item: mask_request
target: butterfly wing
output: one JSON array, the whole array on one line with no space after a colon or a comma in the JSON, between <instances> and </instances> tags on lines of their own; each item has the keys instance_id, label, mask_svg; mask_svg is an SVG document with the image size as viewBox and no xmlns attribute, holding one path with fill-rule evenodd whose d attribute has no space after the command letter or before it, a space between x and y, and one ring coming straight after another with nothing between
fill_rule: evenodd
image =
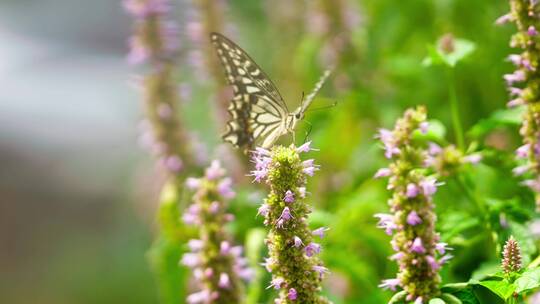
<instances>
[{"instance_id":1,"label":"butterfly wing","mask_svg":"<svg viewBox=\"0 0 540 304\"><path fill-rule=\"evenodd\" d=\"M227 132L223 135L223 139L237 147L250 148L257 144L267 147L271 146L279 136L286 132L284 128L288 112L286 105L276 87L264 72L249 56L246 52L229 39L218 33L211 33L211 40L223 65L228 83L232 86L234 95L228 110L232 118L227 124Z\"/></svg>"}]
</instances>

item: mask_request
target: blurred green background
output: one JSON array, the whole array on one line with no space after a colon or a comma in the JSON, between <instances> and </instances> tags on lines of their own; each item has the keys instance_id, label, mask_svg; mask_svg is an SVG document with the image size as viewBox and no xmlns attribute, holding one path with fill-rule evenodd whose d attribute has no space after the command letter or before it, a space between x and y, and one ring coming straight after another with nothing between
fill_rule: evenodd
<instances>
[{"instance_id":1,"label":"blurred green background","mask_svg":"<svg viewBox=\"0 0 540 304\"><path fill-rule=\"evenodd\" d=\"M136 71L125 64L126 40L130 34L131 22L117 0L3 0L0 4L0 236L0 303L158 303L157 289L146 259L146 253L153 240L158 192L163 179L148 155L137 146L137 123L143 115L140 95L129 84ZM309 90L337 51L325 47L336 37L343 40L339 68L331 82L315 102L314 108L338 101L338 106L330 110L308 113L307 119L314 126L310 137L321 151L313 156L323 169L310 181L316 210L312 222L332 227L322 256L332 272L325 288L336 303L383 303L391 295L376 288L380 279L394 276L395 266L385 258L390 254L389 238L376 228L373 214L387 210L384 183L370 179L375 170L385 164L373 135L378 127L390 127L405 108L418 104L427 104L430 117L441 121L450 129L447 74L443 68L421 66L429 46L446 33L475 42L477 50L455 69L458 98L465 130L503 106L508 101L501 75L513 69L504 59L511 51L507 45L514 28L494 26L494 21L509 10L507 1L475 0L376 0L321 1L319 12L312 12L310 1L252 1L230 0L222 14L227 26L219 31L231 36L265 69L280 89L290 109L300 101L301 92ZM197 76L196 66L186 64L179 73L192 92L185 105L189 125L204 142L210 157L226 158L230 150L219 142L220 126L208 127L207 120L212 119L211 76ZM232 206L239 220L231 229L242 243L249 229L262 226L261 221L254 218L257 206L252 194L254 186L244 185ZM492 254L481 252L445 271L448 281L467 280L472 272ZM517 131L493 134L491 143L507 150L515 147ZM194 6L189 0L174 1L180 25L187 23L185 11ZM339 16L322 25L316 14L334 14L334 9L340 9ZM457 198L443 195L438 203L443 210Z\"/></svg>"}]
</instances>

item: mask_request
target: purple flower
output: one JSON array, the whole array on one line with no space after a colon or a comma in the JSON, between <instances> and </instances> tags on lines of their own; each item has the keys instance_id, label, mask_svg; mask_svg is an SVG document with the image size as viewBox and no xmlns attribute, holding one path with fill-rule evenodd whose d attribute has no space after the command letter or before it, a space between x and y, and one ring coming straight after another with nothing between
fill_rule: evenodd
<instances>
[{"instance_id":1,"label":"purple flower","mask_svg":"<svg viewBox=\"0 0 540 304\"><path fill-rule=\"evenodd\" d=\"M204 242L201 240L196 239L192 239L188 241L188 247L189 247L191 251L199 251L203 248Z\"/></svg>"},{"instance_id":2,"label":"purple flower","mask_svg":"<svg viewBox=\"0 0 540 304\"><path fill-rule=\"evenodd\" d=\"M287 221L291 219L292 217L289 207L285 207L282 212L280 217L278 218L280 219L284 219L282 220Z\"/></svg>"},{"instance_id":3,"label":"purple flower","mask_svg":"<svg viewBox=\"0 0 540 304\"><path fill-rule=\"evenodd\" d=\"M296 148L296 151L300 153L304 152L308 152L314 149L311 148L311 141L309 141Z\"/></svg>"},{"instance_id":4,"label":"purple flower","mask_svg":"<svg viewBox=\"0 0 540 304\"><path fill-rule=\"evenodd\" d=\"M329 272L328 268L327 268L323 266L315 265L314 267L313 265L313 270L318 273L321 278L323 277L323 275Z\"/></svg>"},{"instance_id":5,"label":"purple flower","mask_svg":"<svg viewBox=\"0 0 540 304\"><path fill-rule=\"evenodd\" d=\"M302 162L302 165L305 169L306 167L310 167L314 166L314 159L309 159L307 160L306 160Z\"/></svg>"},{"instance_id":6,"label":"purple flower","mask_svg":"<svg viewBox=\"0 0 540 304\"><path fill-rule=\"evenodd\" d=\"M532 190L536 192L540 192L540 182L537 180L526 180L522 182L522 184L528 187Z\"/></svg>"},{"instance_id":7,"label":"purple flower","mask_svg":"<svg viewBox=\"0 0 540 304\"><path fill-rule=\"evenodd\" d=\"M412 198L416 197L419 193L419 189L417 185L412 183L409 183L406 188L406 195L408 198Z\"/></svg>"},{"instance_id":8,"label":"purple flower","mask_svg":"<svg viewBox=\"0 0 540 304\"><path fill-rule=\"evenodd\" d=\"M527 30L527 34L530 36L535 36L539 33L538 32L534 26L532 25L530 26L529 26Z\"/></svg>"},{"instance_id":9,"label":"purple flower","mask_svg":"<svg viewBox=\"0 0 540 304\"><path fill-rule=\"evenodd\" d=\"M190 190L195 190L199 187L201 183L199 179L191 177L188 177L186 180L186 184L187 188L192 189Z\"/></svg>"},{"instance_id":10,"label":"purple flower","mask_svg":"<svg viewBox=\"0 0 540 304\"><path fill-rule=\"evenodd\" d=\"M507 107L512 108L523 105L524 104L524 100L523 99L518 97L506 103Z\"/></svg>"},{"instance_id":11,"label":"purple flower","mask_svg":"<svg viewBox=\"0 0 540 304\"><path fill-rule=\"evenodd\" d=\"M214 274L214 270L211 268L207 268L206 270L205 268L204 275L207 278L212 278Z\"/></svg>"},{"instance_id":12,"label":"purple flower","mask_svg":"<svg viewBox=\"0 0 540 304\"><path fill-rule=\"evenodd\" d=\"M392 172L391 169L387 168L381 168L375 173L374 178L377 178L386 177L390 176Z\"/></svg>"},{"instance_id":13,"label":"purple flower","mask_svg":"<svg viewBox=\"0 0 540 304\"><path fill-rule=\"evenodd\" d=\"M416 211L414 211L414 210L410 212L407 217L407 223L412 226L414 226L422 223L422 220L419 216Z\"/></svg>"},{"instance_id":14,"label":"purple flower","mask_svg":"<svg viewBox=\"0 0 540 304\"><path fill-rule=\"evenodd\" d=\"M294 200L294 193L292 191L288 190L287 190L283 199L285 203L290 203L294 202L295 198Z\"/></svg>"},{"instance_id":15,"label":"purple flower","mask_svg":"<svg viewBox=\"0 0 540 304\"><path fill-rule=\"evenodd\" d=\"M510 86L515 83L518 82L524 81L526 78L526 77L525 73L521 70L517 70L512 74L505 74L503 77L505 81L506 81L508 86Z\"/></svg>"},{"instance_id":16,"label":"purple flower","mask_svg":"<svg viewBox=\"0 0 540 304\"><path fill-rule=\"evenodd\" d=\"M258 211L257 215L259 215L259 214L265 217L267 216L270 210L270 208L267 203L263 203L258 209Z\"/></svg>"},{"instance_id":17,"label":"purple flower","mask_svg":"<svg viewBox=\"0 0 540 304\"><path fill-rule=\"evenodd\" d=\"M530 146L529 144L524 144L526 145L521 146L516 150L516 154L518 158L526 158L529 156Z\"/></svg>"},{"instance_id":18,"label":"purple flower","mask_svg":"<svg viewBox=\"0 0 540 304\"><path fill-rule=\"evenodd\" d=\"M218 160L213 160L210 166L211 167L206 168L205 175L208 180L215 180L221 178L224 174L225 173Z\"/></svg>"},{"instance_id":19,"label":"purple flower","mask_svg":"<svg viewBox=\"0 0 540 304\"><path fill-rule=\"evenodd\" d=\"M316 167L307 167L302 170L302 172L308 175L309 176L313 176L315 171L318 170Z\"/></svg>"},{"instance_id":20,"label":"purple flower","mask_svg":"<svg viewBox=\"0 0 540 304\"><path fill-rule=\"evenodd\" d=\"M424 121L419 124L419 129L422 134L427 134L429 126L429 123L426 121Z\"/></svg>"},{"instance_id":21,"label":"purple flower","mask_svg":"<svg viewBox=\"0 0 540 304\"><path fill-rule=\"evenodd\" d=\"M225 289L229 289L231 286L230 278L229 277L227 273L221 273L219 278L218 285L221 288Z\"/></svg>"},{"instance_id":22,"label":"purple flower","mask_svg":"<svg viewBox=\"0 0 540 304\"><path fill-rule=\"evenodd\" d=\"M322 239L324 236L326 234L324 233L330 229L325 227L321 227L317 229L312 232L312 234L318 236Z\"/></svg>"},{"instance_id":23,"label":"purple flower","mask_svg":"<svg viewBox=\"0 0 540 304\"><path fill-rule=\"evenodd\" d=\"M404 257L406 255L402 252L397 252L397 253L389 257L390 260L394 260L398 261Z\"/></svg>"},{"instance_id":24,"label":"purple flower","mask_svg":"<svg viewBox=\"0 0 540 304\"><path fill-rule=\"evenodd\" d=\"M294 288L290 288L288 292L288 296L287 294L288 299L293 301L297 299L297 292Z\"/></svg>"},{"instance_id":25,"label":"purple flower","mask_svg":"<svg viewBox=\"0 0 540 304\"><path fill-rule=\"evenodd\" d=\"M523 91L523 89L514 87L509 87L508 89L510 93L510 95L517 96L519 96Z\"/></svg>"},{"instance_id":26,"label":"purple flower","mask_svg":"<svg viewBox=\"0 0 540 304\"><path fill-rule=\"evenodd\" d=\"M385 229L386 234L391 235L393 231L394 230L398 228L394 221L394 219L393 215L387 214L379 213L374 215L375 218L376 216L379 220L377 227L380 228Z\"/></svg>"},{"instance_id":27,"label":"purple flower","mask_svg":"<svg viewBox=\"0 0 540 304\"><path fill-rule=\"evenodd\" d=\"M271 159L270 157L262 156L263 157L259 157L255 158L255 166L256 170L267 170L269 165L271 161Z\"/></svg>"},{"instance_id":28,"label":"purple flower","mask_svg":"<svg viewBox=\"0 0 540 304\"><path fill-rule=\"evenodd\" d=\"M303 245L303 243L300 237L296 236L294 236L294 247L298 248Z\"/></svg>"},{"instance_id":29,"label":"purple flower","mask_svg":"<svg viewBox=\"0 0 540 304\"><path fill-rule=\"evenodd\" d=\"M512 54L507 57L508 61L512 62L515 66L520 66L522 62L522 58L521 55L516 54Z\"/></svg>"},{"instance_id":30,"label":"purple flower","mask_svg":"<svg viewBox=\"0 0 540 304\"><path fill-rule=\"evenodd\" d=\"M423 245L422 240L421 238L417 237L416 237L412 244L410 248L411 252L420 253L425 253L426 250Z\"/></svg>"},{"instance_id":31,"label":"purple flower","mask_svg":"<svg viewBox=\"0 0 540 304\"><path fill-rule=\"evenodd\" d=\"M169 1L165 0L150 0L146 1L136 0L123 0L122 4L124 8L127 12L135 17L144 18L150 15L163 15L169 13L170 9L170 5Z\"/></svg>"},{"instance_id":32,"label":"purple flower","mask_svg":"<svg viewBox=\"0 0 540 304\"><path fill-rule=\"evenodd\" d=\"M435 271L439 270L441 265L440 265L434 257L430 255L428 255L427 257L426 255L426 260L431 269Z\"/></svg>"},{"instance_id":33,"label":"purple flower","mask_svg":"<svg viewBox=\"0 0 540 304\"><path fill-rule=\"evenodd\" d=\"M316 254L319 254L321 249L321 246L318 244L313 242L309 244L304 248L306 255L306 256L311 257Z\"/></svg>"},{"instance_id":34,"label":"purple flower","mask_svg":"<svg viewBox=\"0 0 540 304\"><path fill-rule=\"evenodd\" d=\"M194 253L185 253L182 258L181 263L186 266L192 268L198 266L200 262L201 262L198 254Z\"/></svg>"},{"instance_id":35,"label":"purple flower","mask_svg":"<svg viewBox=\"0 0 540 304\"><path fill-rule=\"evenodd\" d=\"M213 299L213 297L211 293L207 290L202 290L202 291L194 293L189 295L186 300L188 304L197 304L210 303Z\"/></svg>"},{"instance_id":36,"label":"purple flower","mask_svg":"<svg viewBox=\"0 0 540 304\"><path fill-rule=\"evenodd\" d=\"M298 187L297 192L298 190L300 198L305 198L306 196L306 188L304 187Z\"/></svg>"},{"instance_id":37,"label":"purple flower","mask_svg":"<svg viewBox=\"0 0 540 304\"><path fill-rule=\"evenodd\" d=\"M527 164L525 165L519 166L514 168L512 171L515 176L520 176L524 174L531 169L531 165Z\"/></svg>"},{"instance_id":38,"label":"purple flower","mask_svg":"<svg viewBox=\"0 0 540 304\"><path fill-rule=\"evenodd\" d=\"M275 264L272 258L265 258L265 262L260 264L265 267L266 270L270 273L271 273L273 268L275 265Z\"/></svg>"},{"instance_id":39,"label":"purple flower","mask_svg":"<svg viewBox=\"0 0 540 304\"><path fill-rule=\"evenodd\" d=\"M285 281L282 277L277 277L272 279L270 286L267 287L267 289L272 287L277 290L281 289Z\"/></svg>"},{"instance_id":40,"label":"purple flower","mask_svg":"<svg viewBox=\"0 0 540 304\"><path fill-rule=\"evenodd\" d=\"M400 149L393 145L385 145L385 156L387 159L391 159L394 155L398 155L401 151Z\"/></svg>"},{"instance_id":41,"label":"purple flower","mask_svg":"<svg viewBox=\"0 0 540 304\"><path fill-rule=\"evenodd\" d=\"M394 141L394 139L393 132L387 129L382 128L377 131L379 132L376 138L379 138L384 145L388 145L393 143Z\"/></svg>"},{"instance_id":42,"label":"purple flower","mask_svg":"<svg viewBox=\"0 0 540 304\"><path fill-rule=\"evenodd\" d=\"M265 149L261 147L256 147L254 152L253 150L254 157L260 158L261 157L265 156L269 156L271 155L269 150Z\"/></svg>"},{"instance_id":43,"label":"purple flower","mask_svg":"<svg viewBox=\"0 0 540 304\"><path fill-rule=\"evenodd\" d=\"M142 63L147 60L150 56L150 51L140 38L141 37L133 36L128 41L129 48L129 52L127 56L127 60L130 65L137 65Z\"/></svg>"},{"instance_id":44,"label":"purple flower","mask_svg":"<svg viewBox=\"0 0 540 304\"><path fill-rule=\"evenodd\" d=\"M389 279L383 280L381 284L378 285L379 288L388 289L395 291L397 286L401 285L400 284L400 280L396 278L394 279Z\"/></svg>"},{"instance_id":45,"label":"purple flower","mask_svg":"<svg viewBox=\"0 0 540 304\"><path fill-rule=\"evenodd\" d=\"M446 263L451 259L453 258L453 256L449 254L445 255L439 259L439 264L442 265Z\"/></svg>"},{"instance_id":46,"label":"purple flower","mask_svg":"<svg viewBox=\"0 0 540 304\"><path fill-rule=\"evenodd\" d=\"M217 188L218 191L221 196L226 199L231 199L235 196L235 192L232 188L232 179L230 178L225 178L220 182L218 183Z\"/></svg>"},{"instance_id":47,"label":"purple flower","mask_svg":"<svg viewBox=\"0 0 540 304\"><path fill-rule=\"evenodd\" d=\"M495 24L500 25L510 22L512 20L512 16L509 12L509 14L506 14L498 18L495 22Z\"/></svg>"},{"instance_id":48,"label":"purple flower","mask_svg":"<svg viewBox=\"0 0 540 304\"><path fill-rule=\"evenodd\" d=\"M222 241L220 244L220 254L224 256L228 255L230 254L231 246L229 242L227 241Z\"/></svg>"},{"instance_id":49,"label":"purple flower","mask_svg":"<svg viewBox=\"0 0 540 304\"><path fill-rule=\"evenodd\" d=\"M473 153L475 154L471 154L464 157L463 160L467 163L474 164L478 164L482 159L482 155L478 153Z\"/></svg>"},{"instance_id":50,"label":"purple flower","mask_svg":"<svg viewBox=\"0 0 540 304\"><path fill-rule=\"evenodd\" d=\"M440 253L438 254L444 255L447 250L452 250L452 248L447 246L449 245L448 244L443 242L440 242L435 245L436 252L437 251Z\"/></svg>"},{"instance_id":51,"label":"purple flower","mask_svg":"<svg viewBox=\"0 0 540 304\"><path fill-rule=\"evenodd\" d=\"M243 249L243 247L241 246L233 246L230 250L231 255L235 257L240 258L242 257Z\"/></svg>"},{"instance_id":52,"label":"purple flower","mask_svg":"<svg viewBox=\"0 0 540 304\"><path fill-rule=\"evenodd\" d=\"M187 209L182 216L183 222L189 225L196 225L200 224L199 214L200 212L200 208L198 205L194 204L187 208Z\"/></svg>"},{"instance_id":53,"label":"purple flower","mask_svg":"<svg viewBox=\"0 0 540 304\"><path fill-rule=\"evenodd\" d=\"M430 197L435 194L437 190L437 186L442 185L439 183L437 183L436 179L432 178L427 178L429 179L425 179L420 182L420 186L422 190L422 192L426 197Z\"/></svg>"},{"instance_id":54,"label":"purple flower","mask_svg":"<svg viewBox=\"0 0 540 304\"><path fill-rule=\"evenodd\" d=\"M441 153L443 150L438 144L431 142L428 145L428 154L435 156Z\"/></svg>"},{"instance_id":55,"label":"purple flower","mask_svg":"<svg viewBox=\"0 0 540 304\"><path fill-rule=\"evenodd\" d=\"M263 169L259 170L255 170L251 171L251 172L250 176L254 176L254 178L253 182L261 182L267 176L268 172L266 169Z\"/></svg>"}]
</instances>

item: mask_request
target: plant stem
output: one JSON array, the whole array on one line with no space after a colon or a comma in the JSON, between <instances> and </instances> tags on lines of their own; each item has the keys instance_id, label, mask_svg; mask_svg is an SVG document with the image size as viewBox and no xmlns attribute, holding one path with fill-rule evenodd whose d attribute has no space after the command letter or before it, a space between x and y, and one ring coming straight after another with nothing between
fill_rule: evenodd
<instances>
[{"instance_id":1,"label":"plant stem","mask_svg":"<svg viewBox=\"0 0 540 304\"><path fill-rule=\"evenodd\" d=\"M447 68L449 96L451 111L453 127L458 147L460 150L464 151L464 146L465 146L462 126L459 113L459 108L456 89L454 67Z\"/></svg>"}]
</instances>

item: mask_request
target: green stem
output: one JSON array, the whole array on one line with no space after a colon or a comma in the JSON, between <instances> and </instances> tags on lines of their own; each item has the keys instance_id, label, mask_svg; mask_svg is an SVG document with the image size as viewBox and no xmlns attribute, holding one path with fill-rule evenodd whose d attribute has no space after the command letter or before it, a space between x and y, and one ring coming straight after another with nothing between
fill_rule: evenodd
<instances>
[{"instance_id":1,"label":"green stem","mask_svg":"<svg viewBox=\"0 0 540 304\"><path fill-rule=\"evenodd\" d=\"M479 213L486 230L490 235L493 245L497 247L498 241L498 234L494 231L490 221L488 212L488 208L483 199L478 193L471 178L468 174L464 173L456 178L457 182L460 187L465 195L474 203Z\"/></svg>"},{"instance_id":2,"label":"green stem","mask_svg":"<svg viewBox=\"0 0 540 304\"><path fill-rule=\"evenodd\" d=\"M457 143L460 150L464 151L465 144L464 139L462 126L459 113L459 108L456 89L454 68L448 68L448 83L449 95L451 111L453 127Z\"/></svg>"}]
</instances>

